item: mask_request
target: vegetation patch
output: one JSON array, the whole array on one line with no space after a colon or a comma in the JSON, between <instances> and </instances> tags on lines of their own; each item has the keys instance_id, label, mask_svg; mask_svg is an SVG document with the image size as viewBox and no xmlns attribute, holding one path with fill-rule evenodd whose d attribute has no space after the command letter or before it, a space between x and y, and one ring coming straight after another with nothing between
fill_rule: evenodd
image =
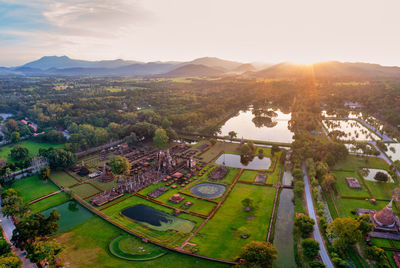
<instances>
[{"instance_id":1,"label":"vegetation patch","mask_svg":"<svg viewBox=\"0 0 400 268\"><path fill-rule=\"evenodd\" d=\"M38 198L54 192L60 189L50 181L44 181L39 178L39 175L34 175L32 176L16 180L10 187L18 191L21 196L23 197L25 202L29 202Z\"/></svg>"},{"instance_id":2,"label":"vegetation patch","mask_svg":"<svg viewBox=\"0 0 400 268\"><path fill-rule=\"evenodd\" d=\"M143 243L134 238L130 236L125 235L121 235L110 242L109 247L110 252L115 256L122 259L133 261L143 261L152 260L160 257L166 254L167 252L158 247L148 244Z\"/></svg>"}]
</instances>

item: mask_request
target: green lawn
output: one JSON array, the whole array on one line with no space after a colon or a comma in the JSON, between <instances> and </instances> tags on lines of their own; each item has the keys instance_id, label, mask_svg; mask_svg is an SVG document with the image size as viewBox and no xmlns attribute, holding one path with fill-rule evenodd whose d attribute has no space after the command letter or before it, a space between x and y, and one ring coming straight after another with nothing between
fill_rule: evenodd
<instances>
[{"instance_id":1,"label":"green lawn","mask_svg":"<svg viewBox=\"0 0 400 268\"><path fill-rule=\"evenodd\" d=\"M64 144L60 144L42 143L34 141L26 140L27 141L22 141L17 144L27 147L29 151L29 155L32 157L36 155L39 151L40 147L41 148L47 149L51 147L56 148L60 148L64 147ZM2 147L0 147L0 158L5 158L9 161L14 162L13 161L9 155L11 150L15 145L14 144L10 144Z\"/></svg>"},{"instance_id":2,"label":"green lawn","mask_svg":"<svg viewBox=\"0 0 400 268\"><path fill-rule=\"evenodd\" d=\"M45 182L40 179L38 175L33 175L33 176L20 179L16 180L12 185L10 188L16 189L23 198L24 196L24 202L28 202L48 194L59 190L59 188L50 181Z\"/></svg>"},{"instance_id":3,"label":"green lawn","mask_svg":"<svg viewBox=\"0 0 400 268\"><path fill-rule=\"evenodd\" d=\"M382 201L377 201L375 205L368 201L364 200L353 199L349 199L337 198L336 200L336 204L341 217L355 217L359 216L356 214L352 214L351 211L355 211L357 207L358 208L371 209L380 210L381 209L388 204L388 202Z\"/></svg>"},{"instance_id":4,"label":"green lawn","mask_svg":"<svg viewBox=\"0 0 400 268\"><path fill-rule=\"evenodd\" d=\"M224 178L219 181L221 183L231 184L233 181L236 175L239 171L239 169L227 167L228 168L228 172Z\"/></svg>"},{"instance_id":5,"label":"green lawn","mask_svg":"<svg viewBox=\"0 0 400 268\"><path fill-rule=\"evenodd\" d=\"M332 169L334 170L343 171L349 171L351 172L357 170L357 168L367 167L370 168L383 169L388 170L389 166L383 159L375 157L362 157L351 155L350 155L345 159L347 160L342 161L335 165L336 166Z\"/></svg>"},{"instance_id":6,"label":"green lawn","mask_svg":"<svg viewBox=\"0 0 400 268\"><path fill-rule=\"evenodd\" d=\"M392 246L389 239L375 238L371 238L371 241L374 246L380 247L384 247L391 248Z\"/></svg>"},{"instance_id":7,"label":"green lawn","mask_svg":"<svg viewBox=\"0 0 400 268\"><path fill-rule=\"evenodd\" d=\"M86 198L100 192L100 191L91 185L87 183L79 185L78 185L72 188L71 187L72 192L76 194L82 198Z\"/></svg>"},{"instance_id":8,"label":"green lawn","mask_svg":"<svg viewBox=\"0 0 400 268\"><path fill-rule=\"evenodd\" d=\"M108 246L110 241L121 234L127 234L123 231L98 217L94 217L75 227L68 232L56 236L56 240L62 244L65 248L61 255L61 259L66 267L79 267L83 268L96 267L118 268L123 267L157 267L170 268L191 267L195 268L212 267L229 267L227 265L190 256L170 251L165 255L157 259L148 261L126 261L113 256L108 251ZM137 243L142 243L139 238ZM143 243L144 247L147 245Z\"/></svg>"},{"instance_id":9,"label":"green lawn","mask_svg":"<svg viewBox=\"0 0 400 268\"><path fill-rule=\"evenodd\" d=\"M396 183L380 182L376 182L364 180L366 184L370 190L372 194L375 199L381 199L390 200L393 193L394 188L396 187Z\"/></svg>"},{"instance_id":10,"label":"green lawn","mask_svg":"<svg viewBox=\"0 0 400 268\"><path fill-rule=\"evenodd\" d=\"M363 183L363 181L358 175L356 171L349 172L347 171L334 171L333 174L335 176L336 180L336 188L340 196L362 197L370 198L370 195L366 189ZM346 177L352 177L356 178L359 182L362 188L363 189L353 189L349 187L346 181Z\"/></svg>"},{"instance_id":11,"label":"green lawn","mask_svg":"<svg viewBox=\"0 0 400 268\"><path fill-rule=\"evenodd\" d=\"M50 178L55 181L58 185L65 187L69 187L75 184L79 183L80 182L65 172L63 171L55 171L50 174Z\"/></svg>"},{"instance_id":12,"label":"green lawn","mask_svg":"<svg viewBox=\"0 0 400 268\"><path fill-rule=\"evenodd\" d=\"M30 205L30 209L33 214L40 212L45 210L59 205L64 203L69 200L69 199L65 193L63 192L57 194L44 199L34 203Z\"/></svg>"},{"instance_id":13,"label":"green lawn","mask_svg":"<svg viewBox=\"0 0 400 268\"><path fill-rule=\"evenodd\" d=\"M195 247L199 249L198 253L203 255L230 260L234 260L238 255L243 246L253 240L264 241L267 236L269 223L271 216L276 189L272 187L267 187L244 184L236 184L233 190L214 216L200 231L190 242L198 245ZM249 198L253 199L256 208L249 212L244 211L241 202L245 198ZM244 227L248 229L250 236L248 239L242 239L236 231L239 227Z\"/></svg>"},{"instance_id":14,"label":"green lawn","mask_svg":"<svg viewBox=\"0 0 400 268\"><path fill-rule=\"evenodd\" d=\"M255 178L259 172L257 171L250 170L247 170L243 171L243 172L241 176L240 175L239 181L254 182ZM267 180L268 178L268 173L267 175Z\"/></svg>"}]
</instances>

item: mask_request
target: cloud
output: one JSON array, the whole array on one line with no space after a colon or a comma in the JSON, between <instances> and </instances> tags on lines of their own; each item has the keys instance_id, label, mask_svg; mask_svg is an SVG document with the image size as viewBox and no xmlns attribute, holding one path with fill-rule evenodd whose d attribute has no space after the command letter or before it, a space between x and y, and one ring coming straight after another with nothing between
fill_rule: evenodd
<instances>
[{"instance_id":1,"label":"cloud","mask_svg":"<svg viewBox=\"0 0 400 268\"><path fill-rule=\"evenodd\" d=\"M93 36L97 38L116 36L128 29L134 28L139 22L150 21L151 13L145 10L138 1L120 0L112 1L104 0L86 1L80 0L62 1L58 0L51 3L43 14L50 24L57 28L59 33L70 35L86 35Z\"/></svg>"}]
</instances>

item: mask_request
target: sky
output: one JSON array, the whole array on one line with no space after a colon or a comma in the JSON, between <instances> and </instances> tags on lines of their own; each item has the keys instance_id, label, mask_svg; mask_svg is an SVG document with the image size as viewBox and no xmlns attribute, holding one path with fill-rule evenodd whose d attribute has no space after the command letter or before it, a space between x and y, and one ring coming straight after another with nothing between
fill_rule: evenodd
<instances>
[{"instance_id":1,"label":"sky","mask_svg":"<svg viewBox=\"0 0 400 268\"><path fill-rule=\"evenodd\" d=\"M276 63L285 61L306 64L314 62L330 60L378 63L384 65L400 65L400 0L394 0L245 0L57 0L0 0L0 66L17 66L44 56L65 55L75 59L96 60L119 59L146 61L185 61L205 56L216 57L244 62L255 62Z\"/></svg>"}]
</instances>

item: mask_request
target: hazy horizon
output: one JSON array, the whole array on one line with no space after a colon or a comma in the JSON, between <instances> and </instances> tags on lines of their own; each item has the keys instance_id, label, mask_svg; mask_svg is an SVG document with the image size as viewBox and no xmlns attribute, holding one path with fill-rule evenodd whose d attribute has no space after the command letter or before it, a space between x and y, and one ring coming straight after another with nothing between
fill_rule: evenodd
<instances>
[{"instance_id":1,"label":"hazy horizon","mask_svg":"<svg viewBox=\"0 0 400 268\"><path fill-rule=\"evenodd\" d=\"M139 1L118 0L110 2L103 0L86 1L76 0L35 0L27 3L19 0L0 0L0 66L17 66L37 59L43 56L64 55L74 59L89 60L104 60L121 59L147 62L158 61L188 61L202 57L217 57L222 59L245 62L281 63L279 62L308 63L324 61L359 62L375 63L387 66L400 66L400 35L396 34L400 19L396 14L400 7L400 2L393 0L382 2L357 0L349 2L342 0L328 3L315 0L301 1L252 1L246 4L238 1L167 1L155 0Z\"/></svg>"}]
</instances>

